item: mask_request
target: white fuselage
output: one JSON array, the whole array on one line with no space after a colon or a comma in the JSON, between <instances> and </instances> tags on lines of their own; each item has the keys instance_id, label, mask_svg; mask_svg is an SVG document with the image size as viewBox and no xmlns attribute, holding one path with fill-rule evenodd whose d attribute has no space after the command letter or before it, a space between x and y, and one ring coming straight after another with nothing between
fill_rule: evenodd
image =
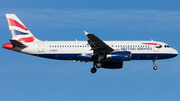
<instances>
[{"instance_id":1,"label":"white fuselage","mask_svg":"<svg viewBox=\"0 0 180 101\"><path fill-rule=\"evenodd\" d=\"M28 47L21 50L20 48L14 48L14 50L25 53L33 55L36 55L44 57L49 58L64 60L78 60L78 55L83 54L93 54L93 51L89 45L87 45L87 41L34 41L36 42L29 43L25 43ZM170 47L164 47L168 45L167 44L162 42L154 41L103 41L116 51L130 51L132 55L132 60L140 59L143 60L151 59L155 57L156 57L156 59L164 59L172 57L176 54L178 54L178 52L174 49ZM152 44L152 43L157 43L163 47L158 48L157 49L158 45ZM143 54L147 56L136 56L139 55L143 55ZM151 43L151 44L143 44L145 43ZM164 55L168 55L169 56L164 56Z\"/></svg>"}]
</instances>

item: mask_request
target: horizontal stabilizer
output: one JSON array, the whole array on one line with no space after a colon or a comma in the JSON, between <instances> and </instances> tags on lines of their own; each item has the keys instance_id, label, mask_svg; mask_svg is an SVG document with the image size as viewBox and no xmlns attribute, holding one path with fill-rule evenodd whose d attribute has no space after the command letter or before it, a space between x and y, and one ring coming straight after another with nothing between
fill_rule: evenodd
<instances>
[{"instance_id":1,"label":"horizontal stabilizer","mask_svg":"<svg viewBox=\"0 0 180 101\"><path fill-rule=\"evenodd\" d=\"M10 39L11 44L15 47L20 47L24 48L27 47L27 46L16 40L14 40Z\"/></svg>"}]
</instances>

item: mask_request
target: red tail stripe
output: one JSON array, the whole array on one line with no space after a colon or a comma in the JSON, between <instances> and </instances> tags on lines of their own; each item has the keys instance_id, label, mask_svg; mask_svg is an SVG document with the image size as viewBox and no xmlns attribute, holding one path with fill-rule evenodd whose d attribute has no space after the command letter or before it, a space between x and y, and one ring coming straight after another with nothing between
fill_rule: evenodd
<instances>
[{"instance_id":1,"label":"red tail stripe","mask_svg":"<svg viewBox=\"0 0 180 101\"><path fill-rule=\"evenodd\" d=\"M18 39L18 41L23 43L24 42L33 42L35 39L33 35L32 37L24 38L22 38Z\"/></svg>"},{"instance_id":2,"label":"red tail stripe","mask_svg":"<svg viewBox=\"0 0 180 101\"><path fill-rule=\"evenodd\" d=\"M27 31L29 30L23 25L13 19L9 18L7 18L8 24L10 26L16 26Z\"/></svg>"}]
</instances>

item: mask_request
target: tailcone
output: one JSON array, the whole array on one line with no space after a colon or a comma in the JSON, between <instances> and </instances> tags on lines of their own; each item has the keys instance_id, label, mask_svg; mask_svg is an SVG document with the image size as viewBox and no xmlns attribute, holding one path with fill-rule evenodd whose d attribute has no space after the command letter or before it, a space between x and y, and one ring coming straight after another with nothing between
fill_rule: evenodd
<instances>
[{"instance_id":1,"label":"tailcone","mask_svg":"<svg viewBox=\"0 0 180 101\"><path fill-rule=\"evenodd\" d=\"M3 48L11 50L14 48L12 44L10 43L6 43L8 44L4 44L3 47Z\"/></svg>"}]
</instances>

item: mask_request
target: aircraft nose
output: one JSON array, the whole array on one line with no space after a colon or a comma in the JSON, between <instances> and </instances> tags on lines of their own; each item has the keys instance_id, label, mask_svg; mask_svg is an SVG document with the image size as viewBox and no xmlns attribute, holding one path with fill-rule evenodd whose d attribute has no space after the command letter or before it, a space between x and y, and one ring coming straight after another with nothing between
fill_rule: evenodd
<instances>
[{"instance_id":1,"label":"aircraft nose","mask_svg":"<svg viewBox=\"0 0 180 101\"><path fill-rule=\"evenodd\" d=\"M178 55L178 51L174 49L172 53L176 55L177 56Z\"/></svg>"},{"instance_id":2,"label":"aircraft nose","mask_svg":"<svg viewBox=\"0 0 180 101\"><path fill-rule=\"evenodd\" d=\"M178 54L178 52L179 51L175 50L175 54Z\"/></svg>"}]
</instances>

